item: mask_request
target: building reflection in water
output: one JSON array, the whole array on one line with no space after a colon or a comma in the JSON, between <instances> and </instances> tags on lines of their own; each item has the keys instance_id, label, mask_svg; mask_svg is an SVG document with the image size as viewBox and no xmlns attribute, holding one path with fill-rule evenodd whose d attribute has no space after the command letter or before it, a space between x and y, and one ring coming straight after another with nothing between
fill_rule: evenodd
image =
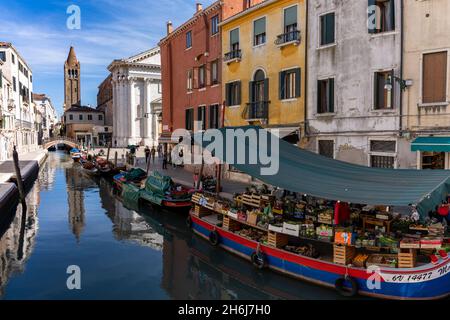
<instances>
[{"instance_id":1,"label":"building reflection in water","mask_svg":"<svg viewBox=\"0 0 450 320\"><path fill-rule=\"evenodd\" d=\"M38 222L37 211L40 201L40 185L38 181L30 191L27 196L27 207L25 213L21 205L17 207L16 212L10 212L12 220L10 224L4 227L0 232L0 298L4 295L3 291L10 277L24 272L26 263L32 253L38 228Z\"/></svg>"}]
</instances>

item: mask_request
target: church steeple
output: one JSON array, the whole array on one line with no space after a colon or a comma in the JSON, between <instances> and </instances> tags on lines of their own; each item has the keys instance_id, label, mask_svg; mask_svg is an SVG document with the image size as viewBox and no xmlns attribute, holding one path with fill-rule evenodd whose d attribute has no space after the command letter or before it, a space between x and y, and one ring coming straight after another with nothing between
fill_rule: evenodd
<instances>
[{"instance_id":1,"label":"church steeple","mask_svg":"<svg viewBox=\"0 0 450 320\"><path fill-rule=\"evenodd\" d=\"M67 59L64 66L64 75L65 97L65 103L64 110L69 109L73 105L81 105L80 79L81 78L80 69L80 64L76 56L74 48L71 45Z\"/></svg>"}]
</instances>

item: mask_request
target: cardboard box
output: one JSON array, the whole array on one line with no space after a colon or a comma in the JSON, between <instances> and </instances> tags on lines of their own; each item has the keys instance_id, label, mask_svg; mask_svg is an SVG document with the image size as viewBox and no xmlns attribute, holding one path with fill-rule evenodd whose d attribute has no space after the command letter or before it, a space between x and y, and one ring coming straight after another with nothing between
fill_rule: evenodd
<instances>
[{"instance_id":1,"label":"cardboard box","mask_svg":"<svg viewBox=\"0 0 450 320\"><path fill-rule=\"evenodd\" d=\"M247 223L252 225L256 225L257 224L259 215L255 212L249 211L247 211Z\"/></svg>"},{"instance_id":2,"label":"cardboard box","mask_svg":"<svg viewBox=\"0 0 450 320\"><path fill-rule=\"evenodd\" d=\"M300 231L300 225L295 224L291 224L284 222L283 225L283 233L286 234L294 236L299 237Z\"/></svg>"},{"instance_id":3,"label":"cardboard box","mask_svg":"<svg viewBox=\"0 0 450 320\"><path fill-rule=\"evenodd\" d=\"M228 215L229 217L234 219L238 219L238 214L231 211L228 211Z\"/></svg>"},{"instance_id":4,"label":"cardboard box","mask_svg":"<svg viewBox=\"0 0 450 320\"><path fill-rule=\"evenodd\" d=\"M273 231L279 233L283 233L283 226L278 226L269 224L269 231Z\"/></svg>"}]
</instances>

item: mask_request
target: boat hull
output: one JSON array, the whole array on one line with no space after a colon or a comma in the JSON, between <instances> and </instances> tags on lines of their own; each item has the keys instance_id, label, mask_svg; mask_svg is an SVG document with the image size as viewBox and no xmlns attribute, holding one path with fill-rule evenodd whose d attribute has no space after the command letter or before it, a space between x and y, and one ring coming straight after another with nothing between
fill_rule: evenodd
<instances>
[{"instance_id":1,"label":"boat hull","mask_svg":"<svg viewBox=\"0 0 450 320\"><path fill-rule=\"evenodd\" d=\"M437 265L428 265L413 269L376 268L369 270L358 268L351 268L320 260L302 256L279 249L260 244L258 249L265 255L268 268L295 278L311 282L323 286L334 288L337 279L342 278L347 274L357 282L360 294L379 298L405 300L424 300L445 298L450 295L450 260L442 261ZM208 223L191 214L192 227L194 232L207 240L214 229L219 233L220 239L219 244L222 248L246 259L251 261L251 255L257 251L258 243ZM378 279L378 287L374 281Z\"/></svg>"}]
</instances>

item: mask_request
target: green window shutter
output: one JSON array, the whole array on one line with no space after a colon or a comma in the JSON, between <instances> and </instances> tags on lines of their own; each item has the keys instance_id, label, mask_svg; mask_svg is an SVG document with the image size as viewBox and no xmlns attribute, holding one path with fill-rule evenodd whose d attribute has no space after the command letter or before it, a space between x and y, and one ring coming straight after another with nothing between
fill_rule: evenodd
<instances>
[{"instance_id":1,"label":"green window shutter","mask_svg":"<svg viewBox=\"0 0 450 320\"><path fill-rule=\"evenodd\" d=\"M251 81L249 83L249 101L250 103L254 102L254 83L255 82Z\"/></svg>"},{"instance_id":2,"label":"green window shutter","mask_svg":"<svg viewBox=\"0 0 450 320\"><path fill-rule=\"evenodd\" d=\"M394 71L393 69L390 73L391 77L392 88L391 93L391 106L392 110L394 108L395 96L395 87L394 83L395 85L394 75Z\"/></svg>"},{"instance_id":3,"label":"green window shutter","mask_svg":"<svg viewBox=\"0 0 450 320\"><path fill-rule=\"evenodd\" d=\"M331 43L335 42L335 14L333 13L331 13L327 15L326 22L327 43Z\"/></svg>"},{"instance_id":4,"label":"green window shutter","mask_svg":"<svg viewBox=\"0 0 450 320\"><path fill-rule=\"evenodd\" d=\"M368 15L368 32L372 34L375 33L376 33L376 18L374 19L373 15L376 15L376 11L373 11L371 8L376 5L376 0L368 0L368 11L367 9ZM371 24L374 24L374 26L371 26Z\"/></svg>"},{"instance_id":5,"label":"green window shutter","mask_svg":"<svg viewBox=\"0 0 450 320\"><path fill-rule=\"evenodd\" d=\"M317 82L317 113L322 113L321 101L323 100L322 97L321 81L319 79Z\"/></svg>"},{"instance_id":6,"label":"green window shutter","mask_svg":"<svg viewBox=\"0 0 450 320\"><path fill-rule=\"evenodd\" d=\"M265 18L261 18L255 21L254 22L254 34L255 36L260 34L265 33L266 27L266 18L264 17Z\"/></svg>"},{"instance_id":7,"label":"green window shutter","mask_svg":"<svg viewBox=\"0 0 450 320\"><path fill-rule=\"evenodd\" d=\"M0 88L4 87L3 86L3 73L1 69L0 71Z\"/></svg>"},{"instance_id":8,"label":"green window shutter","mask_svg":"<svg viewBox=\"0 0 450 320\"><path fill-rule=\"evenodd\" d=\"M391 30L395 30L395 0L390 0L390 16Z\"/></svg>"},{"instance_id":9,"label":"green window shutter","mask_svg":"<svg viewBox=\"0 0 450 320\"><path fill-rule=\"evenodd\" d=\"M267 79L264 79L264 99L265 101L269 101L269 78L265 78Z\"/></svg>"},{"instance_id":10,"label":"green window shutter","mask_svg":"<svg viewBox=\"0 0 450 320\"><path fill-rule=\"evenodd\" d=\"M328 103L329 105L328 112L333 113L334 111L334 80L335 79L331 78L329 80L329 85L328 90L329 88L328 99Z\"/></svg>"},{"instance_id":11,"label":"green window shutter","mask_svg":"<svg viewBox=\"0 0 450 320\"><path fill-rule=\"evenodd\" d=\"M279 73L279 99L282 100L285 98L285 77L286 73L287 72L283 71Z\"/></svg>"},{"instance_id":12,"label":"green window shutter","mask_svg":"<svg viewBox=\"0 0 450 320\"><path fill-rule=\"evenodd\" d=\"M230 94L230 83L227 83L225 86L225 95L226 105L228 106L232 105L229 103L231 103Z\"/></svg>"},{"instance_id":13,"label":"green window shutter","mask_svg":"<svg viewBox=\"0 0 450 320\"><path fill-rule=\"evenodd\" d=\"M297 6L293 6L284 10L284 26L288 26L297 23Z\"/></svg>"},{"instance_id":14,"label":"green window shutter","mask_svg":"<svg viewBox=\"0 0 450 320\"><path fill-rule=\"evenodd\" d=\"M295 82L296 86L295 91L295 97L300 97L301 95L301 69L299 68L298 67L295 71Z\"/></svg>"},{"instance_id":15,"label":"green window shutter","mask_svg":"<svg viewBox=\"0 0 450 320\"><path fill-rule=\"evenodd\" d=\"M239 43L239 29L235 29L230 32L230 45L232 46L234 44Z\"/></svg>"},{"instance_id":16,"label":"green window shutter","mask_svg":"<svg viewBox=\"0 0 450 320\"><path fill-rule=\"evenodd\" d=\"M378 73L375 72L374 75L374 90L373 94L374 98L373 97L374 101L373 103L374 105L373 107L375 110L379 108L378 90L379 84Z\"/></svg>"},{"instance_id":17,"label":"green window shutter","mask_svg":"<svg viewBox=\"0 0 450 320\"><path fill-rule=\"evenodd\" d=\"M236 83L237 97L236 105L240 105L241 103L241 82L239 81Z\"/></svg>"}]
</instances>

